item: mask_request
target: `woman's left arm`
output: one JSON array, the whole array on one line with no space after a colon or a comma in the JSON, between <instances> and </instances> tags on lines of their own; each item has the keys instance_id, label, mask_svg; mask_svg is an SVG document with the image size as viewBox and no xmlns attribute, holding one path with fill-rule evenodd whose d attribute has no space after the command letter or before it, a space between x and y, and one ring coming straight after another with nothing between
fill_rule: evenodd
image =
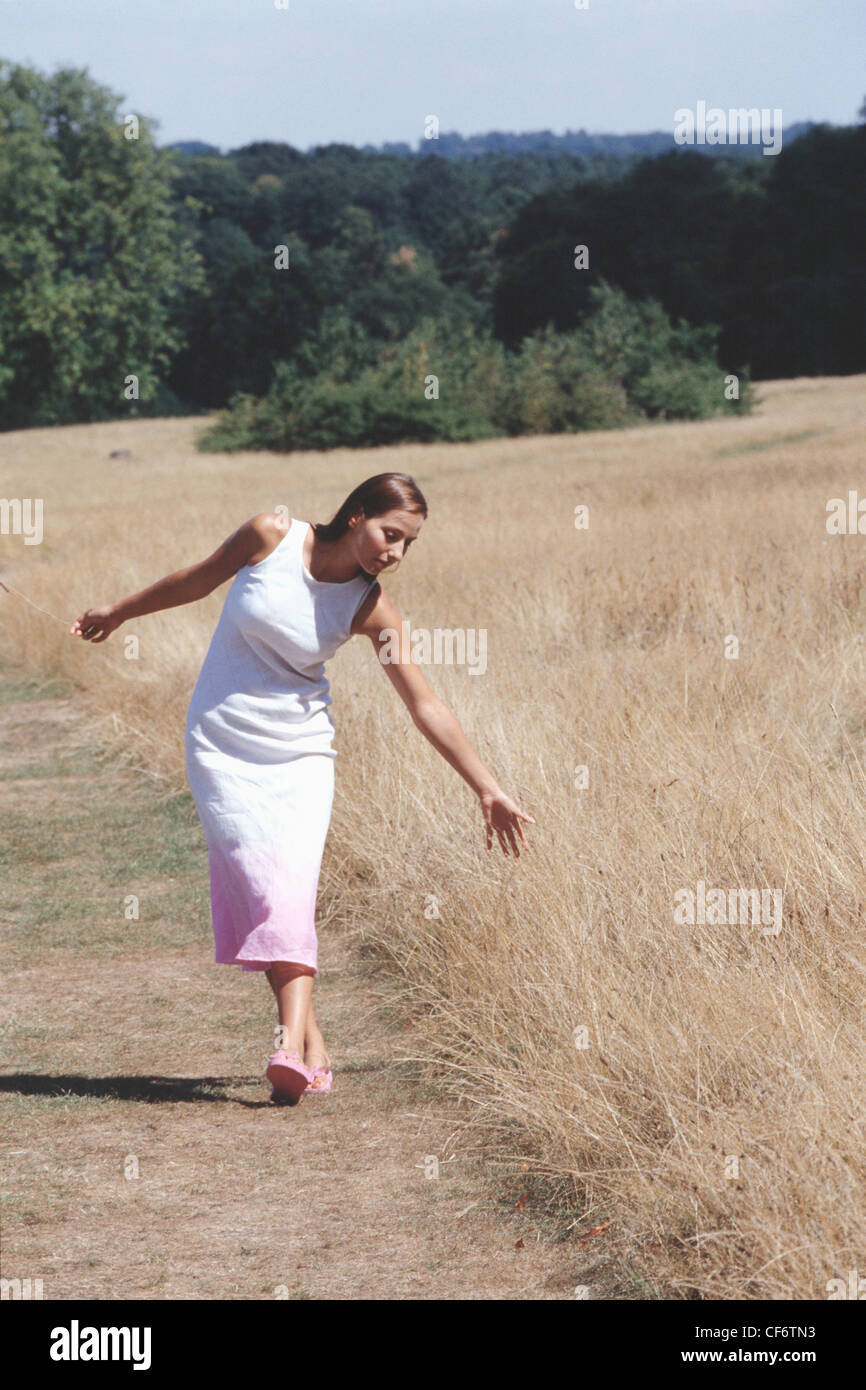
<instances>
[{"instance_id":1,"label":"woman's left arm","mask_svg":"<svg viewBox=\"0 0 866 1390\"><path fill-rule=\"evenodd\" d=\"M469 742L452 711L427 686L430 695L414 708L409 704L414 723L436 749L460 774L479 796L485 823L487 848L491 849L493 830L497 833L504 854L508 855L508 842L516 858L520 856L514 831L528 850L529 844L519 821L524 820L535 824L535 818L523 812L500 788ZM405 672L406 666L385 669ZM400 676L391 680L400 689ZM413 668L420 675L419 667Z\"/></svg>"},{"instance_id":2,"label":"woman's left arm","mask_svg":"<svg viewBox=\"0 0 866 1390\"><path fill-rule=\"evenodd\" d=\"M487 849L491 849L493 832L497 833L504 855L509 855L508 845L519 858L518 835L525 848L530 848L520 821L535 823L535 817L523 812L500 788L469 742L455 716L430 687L417 663L413 660L409 643L403 639L402 619L389 598L381 590L375 605L356 630L370 638L382 666L410 713L417 728L473 789L479 798L485 823ZM394 643L389 644L386 661L383 644L388 633L399 634L398 655L394 656Z\"/></svg>"}]
</instances>

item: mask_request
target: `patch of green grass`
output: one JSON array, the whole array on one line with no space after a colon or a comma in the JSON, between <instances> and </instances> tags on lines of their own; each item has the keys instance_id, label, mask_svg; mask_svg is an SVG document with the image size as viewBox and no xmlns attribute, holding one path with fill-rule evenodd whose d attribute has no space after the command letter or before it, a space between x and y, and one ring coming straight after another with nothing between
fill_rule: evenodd
<instances>
[{"instance_id":1,"label":"patch of green grass","mask_svg":"<svg viewBox=\"0 0 866 1390\"><path fill-rule=\"evenodd\" d=\"M6 777L23 782L14 813L5 815L0 836L0 867L14 868L14 877L4 903L5 932L12 956L22 963L40 949L112 953L149 947L188 945L208 941L210 930L207 848L188 789L167 795L133 772L122 772L96 748L82 748L52 760L44 747ZM138 897L138 918L126 918L127 897ZM38 779L55 783L48 800L45 787L26 788Z\"/></svg>"},{"instance_id":2,"label":"patch of green grass","mask_svg":"<svg viewBox=\"0 0 866 1390\"><path fill-rule=\"evenodd\" d=\"M52 1035L52 1028L46 1023L36 1023L31 1020L20 1020L16 1017L12 1017L0 1027L0 1034L5 1045L24 1040L48 1042Z\"/></svg>"},{"instance_id":3,"label":"patch of green grass","mask_svg":"<svg viewBox=\"0 0 866 1390\"><path fill-rule=\"evenodd\" d=\"M656 1288L642 1273L629 1263L624 1263L618 1267L613 1288L606 1297L624 1300L641 1300L670 1301L670 1296Z\"/></svg>"},{"instance_id":4,"label":"patch of green grass","mask_svg":"<svg viewBox=\"0 0 866 1390\"><path fill-rule=\"evenodd\" d=\"M758 441L754 443L737 445L714 451L712 458L730 457L761 452L782 446L803 442L809 439L822 437L835 432L831 430L805 430L800 432L776 436L768 440Z\"/></svg>"},{"instance_id":5,"label":"patch of green grass","mask_svg":"<svg viewBox=\"0 0 866 1390\"><path fill-rule=\"evenodd\" d=\"M105 757L96 745L72 750L53 760L47 761L34 761L0 773L0 781L9 781L45 779L62 779L70 777L83 778L100 775L105 771L106 761Z\"/></svg>"},{"instance_id":6,"label":"patch of green grass","mask_svg":"<svg viewBox=\"0 0 866 1390\"><path fill-rule=\"evenodd\" d=\"M0 673L4 678L0 683L0 704L23 700L32 701L68 695L74 687L71 681L55 678L47 678L42 680L17 674L9 668L1 668Z\"/></svg>"}]
</instances>

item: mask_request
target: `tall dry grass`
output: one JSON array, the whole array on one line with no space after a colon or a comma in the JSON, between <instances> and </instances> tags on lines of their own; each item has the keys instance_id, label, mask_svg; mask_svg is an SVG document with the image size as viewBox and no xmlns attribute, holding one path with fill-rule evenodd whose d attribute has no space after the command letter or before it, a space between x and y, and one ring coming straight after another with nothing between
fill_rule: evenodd
<instances>
[{"instance_id":1,"label":"tall dry grass","mask_svg":"<svg viewBox=\"0 0 866 1390\"><path fill-rule=\"evenodd\" d=\"M658 1291L717 1299L826 1298L826 1280L866 1266L863 1027L866 806L863 630L866 538L827 536L825 502L858 486L866 437L863 378L765 384L753 418L566 437L287 456L198 456L191 443L200 422L174 420L5 434L2 493L45 499L45 543L35 548L4 536L2 577L68 624L85 608L127 594L207 554L246 517L283 503L299 517L325 520L359 479L391 467L413 473L432 508L418 543L386 587L411 627L487 629L487 674L443 664L426 671L505 790L538 819L518 863L484 847L481 817L472 792L416 731L365 640L348 643L329 666L337 728L337 792L323 875L341 918L402 981L416 1028L404 1055L423 1059L471 1102L477 1138L496 1159L518 1152L567 1199L577 1234L596 1223L627 1240L638 1272ZM0 655L39 673L73 675L93 711L94 732L172 787L183 781L182 717L226 590L197 604L137 619L96 648L66 636L64 626L0 592ZM676 925L674 894L703 880L711 887L782 890L783 923L777 936L756 925ZM574 507L589 505L589 530L574 529ZM131 447L134 461L108 462L111 447ZM137 659L123 656L128 633L141 641ZM736 659L724 655L730 634L740 641Z\"/></svg>"}]
</instances>

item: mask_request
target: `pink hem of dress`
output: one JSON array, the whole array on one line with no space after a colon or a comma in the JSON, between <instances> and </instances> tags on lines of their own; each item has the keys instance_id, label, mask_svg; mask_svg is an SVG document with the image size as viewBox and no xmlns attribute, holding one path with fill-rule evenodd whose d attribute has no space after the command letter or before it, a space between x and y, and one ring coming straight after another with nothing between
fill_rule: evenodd
<instances>
[{"instance_id":1,"label":"pink hem of dress","mask_svg":"<svg viewBox=\"0 0 866 1390\"><path fill-rule=\"evenodd\" d=\"M239 966L245 971L254 972L265 972L276 962L270 961L261 961L247 960L238 958L230 961L221 961L217 959L215 963ZM287 963L305 966L310 969L317 975L318 971L316 962L308 959L296 959Z\"/></svg>"}]
</instances>

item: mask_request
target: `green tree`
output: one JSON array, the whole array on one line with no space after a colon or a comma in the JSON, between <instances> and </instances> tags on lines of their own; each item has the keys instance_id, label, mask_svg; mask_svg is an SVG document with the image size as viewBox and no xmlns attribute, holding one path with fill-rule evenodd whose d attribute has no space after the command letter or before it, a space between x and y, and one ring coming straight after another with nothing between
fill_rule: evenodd
<instances>
[{"instance_id":1,"label":"green tree","mask_svg":"<svg viewBox=\"0 0 866 1390\"><path fill-rule=\"evenodd\" d=\"M262 399L237 392L228 408L196 441L201 450L269 449L279 451L373 446L411 441L472 440L504 435L572 432L623 426L655 418L696 419L751 409L751 389L745 373L738 402L725 399L725 377L715 358L716 326L672 322L657 301L631 303L621 291L603 282L591 290L592 315L585 326L559 335L549 325L524 340L519 350L510 354L489 332L475 333L470 325L426 317L399 342L380 345L377 359L370 358L375 345L351 318L336 311L324 314L315 337L291 362L277 362L268 392Z\"/></svg>"},{"instance_id":2,"label":"green tree","mask_svg":"<svg viewBox=\"0 0 866 1390\"><path fill-rule=\"evenodd\" d=\"M201 262L191 243L179 234L171 209L172 178L178 156L155 147L150 122L140 116L137 138L128 138L127 113L118 114L120 98L90 78L86 70L60 69L52 75L0 61L0 428L48 425L152 413L169 402L160 378L183 341L177 320L185 296L202 288ZM138 399L126 399L123 382L132 374L138 379Z\"/></svg>"}]
</instances>

